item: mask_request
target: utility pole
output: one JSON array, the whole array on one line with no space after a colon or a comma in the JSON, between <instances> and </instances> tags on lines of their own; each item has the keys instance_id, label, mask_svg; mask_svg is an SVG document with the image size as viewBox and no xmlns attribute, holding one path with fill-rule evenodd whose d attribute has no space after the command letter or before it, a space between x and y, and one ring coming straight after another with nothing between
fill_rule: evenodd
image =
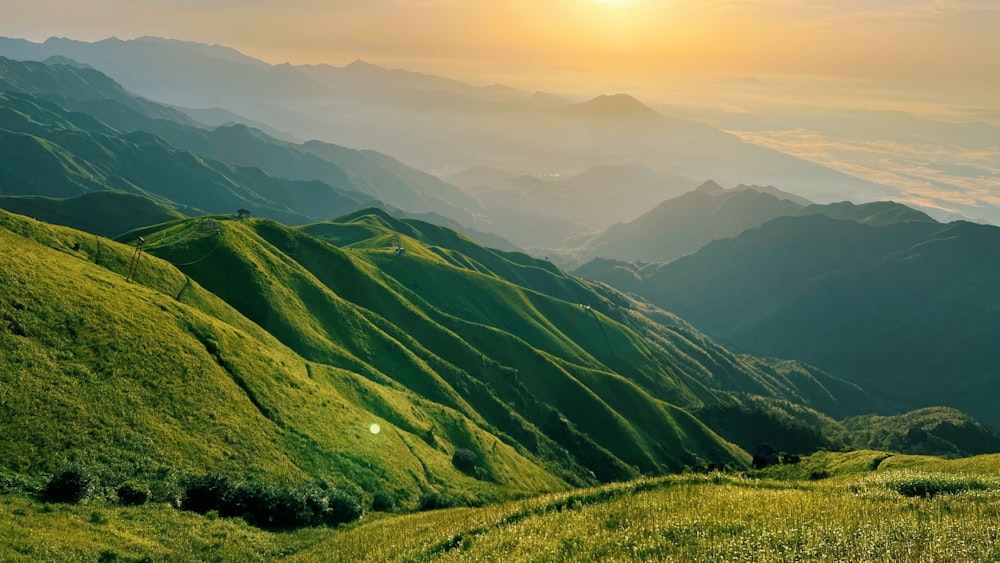
<instances>
[{"instance_id":1,"label":"utility pole","mask_svg":"<svg viewBox=\"0 0 1000 563\"><path fill-rule=\"evenodd\" d=\"M140 258L141 258L142 250L145 240L143 237L139 237L136 243L136 246L129 266L129 270L126 279L127 282L132 282L136 273Z\"/></svg>"}]
</instances>

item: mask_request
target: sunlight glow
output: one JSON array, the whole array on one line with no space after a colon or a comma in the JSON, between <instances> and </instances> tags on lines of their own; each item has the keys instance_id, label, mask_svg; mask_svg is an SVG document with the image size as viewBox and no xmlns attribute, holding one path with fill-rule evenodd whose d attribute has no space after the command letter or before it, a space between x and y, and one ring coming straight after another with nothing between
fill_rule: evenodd
<instances>
[{"instance_id":1,"label":"sunlight glow","mask_svg":"<svg viewBox=\"0 0 1000 563\"><path fill-rule=\"evenodd\" d=\"M596 3L605 6L615 8L622 8L626 7L631 4L632 0L592 0Z\"/></svg>"}]
</instances>

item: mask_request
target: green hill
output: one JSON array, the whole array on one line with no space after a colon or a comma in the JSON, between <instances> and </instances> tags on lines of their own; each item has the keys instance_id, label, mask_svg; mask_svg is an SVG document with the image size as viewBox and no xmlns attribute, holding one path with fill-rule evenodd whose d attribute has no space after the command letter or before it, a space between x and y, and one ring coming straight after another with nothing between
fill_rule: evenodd
<instances>
[{"instance_id":1,"label":"green hill","mask_svg":"<svg viewBox=\"0 0 1000 563\"><path fill-rule=\"evenodd\" d=\"M1 345L5 360L2 370L4 470L33 479L75 464L90 469L107 488L131 478L150 483L161 499L170 499L180 478L210 471L268 480L297 482L321 477L370 495L383 490L402 503L414 503L422 493L446 488L484 499L567 487L566 483L459 412L396 385L379 384L359 374L306 360L164 261L144 256L133 284L124 280L133 249L76 231L49 226L5 213L1 214L3 247L19 251L3 253ZM457 470L450 461L455 448L472 445L489 453L489 478L475 479ZM378 435L368 431L373 422L382 425Z\"/></svg>"},{"instance_id":2,"label":"green hill","mask_svg":"<svg viewBox=\"0 0 1000 563\"><path fill-rule=\"evenodd\" d=\"M20 429L8 435L12 471L30 475L77 463L92 466L108 479L190 474L199 470L242 471L286 479L339 478L372 493L385 490L409 503L431 489L465 490L481 499L668 471L710 463L745 463L746 455L697 417L746 409L744 395L803 401L818 408L840 408L863 393L818 372L785 369L773 362L732 355L669 314L632 302L609 288L591 285L525 255L482 248L456 232L416 220L399 220L374 209L295 230L267 220L185 219L134 231L121 239L146 238L134 285L122 282L133 249L85 234L3 215L8 247L26 249L7 258L4 347L27 354L9 365L8 378L19 377L19 365L45 361L43 371L62 375L37 382L48 391L34 393L7 421ZM798 418L811 415L773 406L753 411L743 422L772 434L801 426ZM479 464L471 483L449 463L457 448L473 451ZM393 453L365 449L367 421L378 421ZM26 422L27 412L47 413L31 420L59 421L66 429ZM186 460L174 467L167 459L173 450ZM828 442L798 442L804 452ZM723 436L733 429L719 424Z\"/></svg>"},{"instance_id":3,"label":"green hill","mask_svg":"<svg viewBox=\"0 0 1000 563\"><path fill-rule=\"evenodd\" d=\"M62 225L104 236L113 237L142 226L166 222L184 217L179 212L145 197L116 191L99 191L85 194L77 197L64 199L32 196L0 196L0 208L49 223Z\"/></svg>"},{"instance_id":4,"label":"green hill","mask_svg":"<svg viewBox=\"0 0 1000 563\"><path fill-rule=\"evenodd\" d=\"M372 202L363 194L338 190L317 181L295 181L271 177L255 168L235 168L173 147L160 138L145 132L122 133L85 114L68 111L50 102L25 94L0 90L0 195L25 195L67 198L110 189L145 196L189 214L209 212L233 212L239 208L294 223L303 223L313 218L334 216Z\"/></svg>"},{"instance_id":5,"label":"green hill","mask_svg":"<svg viewBox=\"0 0 1000 563\"><path fill-rule=\"evenodd\" d=\"M361 218L375 233L346 251L298 231L265 221L232 224L223 239L196 237L159 247L159 233L144 232L152 253L179 264L182 270L308 359L350 369L381 383L401 385L517 438L540 454L562 456L568 451L574 461L603 478L623 478L641 471L675 470L694 462L694 457L736 459L736 454L691 416L673 405L688 406L697 400L689 390L668 378L647 359L639 364L624 361L650 355L636 335L599 314L578 304L511 283L500 276L538 276L551 286L549 293L584 294L586 286L553 269L535 273L536 266L503 261L508 271L495 274L481 261L479 272L465 266L475 260L450 248L425 246L401 233L377 228L377 224L397 221L376 210ZM657 394L651 394L625 376L661 381ZM470 248L480 248L451 232L423 223L429 233L464 241ZM408 251L401 255L388 248L396 236ZM320 229L323 224L306 227L306 231ZM608 350L612 340L621 349ZM501 254L481 249L482 254Z\"/></svg>"},{"instance_id":6,"label":"green hill","mask_svg":"<svg viewBox=\"0 0 1000 563\"><path fill-rule=\"evenodd\" d=\"M652 391L603 364L624 364L610 349L594 356L585 348L596 337L618 343L620 354L646 354L637 335L597 313L488 275L448 265L428 248L423 259L419 245L402 257L381 249L367 252L405 260L436 275L457 294L476 292L492 300L491 310L524 305L526 310L504 314L524 337L441 310L429 302L437 293L419 296L384 272L366 252L341 249L271 221L184 220L145 230L148 254L140 263L134 285L123 281L133 249L85 234L3 214L5 246L20 251L4 253L3 337L6 415L5 470L30 476L77 464L92 468L107 484L135 477L160 484L202 471L232 472L293 481L321 477L352 483L370 494L383 490L411 504L422 493L443 488L482 498L560 488L579 483L673 470L705 460L741 463L744 455L674 403L693 404L699 398L650 362L625 373L664 380ZM452 467L451 455L460 447L477 452L480 467L473 479ZM539 308L578 324L589 317L591 328L573 333L540 316ZM556 291L575 291L580 282L552 269ZM376 436L366 430L373 421L384 429ZM181 272L149 253L179 263ZM676 395L672 404L660 398L670 391Z\"/></svg>"}]
</instances>

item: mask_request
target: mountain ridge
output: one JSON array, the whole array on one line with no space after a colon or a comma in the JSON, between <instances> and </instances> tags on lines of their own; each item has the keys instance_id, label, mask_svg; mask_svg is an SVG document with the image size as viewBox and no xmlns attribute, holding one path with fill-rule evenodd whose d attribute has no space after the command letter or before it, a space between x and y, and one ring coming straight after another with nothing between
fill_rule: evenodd
<instances>
[{"instance_id":1,"label":"mountain ridge","mask_svg":"<svg viewBox=\"0 0 1000 563\"><path fill-rule=\"evenodd\" d=\"M666 117L651 119L629 117L615 127L614 119L596 119L594 129L580 133L579 117L523 105L531 94L525 91L522 99L510 101L511 91L471 87L462 92L428 89L384 88L367 96L341 96L296 68L286 69L294 74L280 80L275 79L276 67L264 68L201 54L191 48L131 40L94 44L56 41L38 49L43 58L60 53L105 71L133 92L181 107L223 107L306 140L312 138L344 145L377 149L425 170L464 168L478 164L505 163L503 167L528 170L569 172L595 164L639 164L660 166L681 177L714 177L727 183L748 182L764 185L798 185L808 198L829 201L835 192L851 199L885 197L889 189L779 152L746 143L736 137L703 124ZM24 55L25 43L0 42L0 53ZM468 128L468 119L475 118L478 127ZM232 75L224 84L217 78ZM430 118L435 127L426 127Z\"/></svg>"},{"instance_id":2,"label":"mountain ridge","mask_svg":"<svg viewBox=\"0 0 1000 563\"><path fill-rule=\"evenodd\" d=\"M879 224L837 219L821 214L779 217L732 238L712 242L696 252L669 263L634 266L606 263L584 273L602 280L604 272L615 272L614 282L682 315L722 342L751 353L799 358L857 383L880 396L894 398L904 409L940 405L956 407L996 425L995 402L982 390L992 388L987 375L994 353L988 343L1000 329L994 306L995 255L1000 251L1000 228L963 222L904 221ZM740 279L741 283L722 287L724 280Z\"/></svg>"},{"instance_id":3,"label":"mountain ridge","mask_svg":"<svg viewBox=\"0 0 1000 563\"><path fill-rule=\"evenodd\" d=\"M778 217L818 214L865 223L881 225L907 221L936 222L924 213L894 202L874 202L857 205L847 201L829 204L815 204L801 197L770 186L764 187L740 185L728 190L713 181L707 181L694 190L663 202L631 222L613 225L601 233L582 241L576 254L585 260L600 257L623 261L668 262L696 251L714 240L736 236L747 229L756 227Z\"/></svg>"}]
</instances>

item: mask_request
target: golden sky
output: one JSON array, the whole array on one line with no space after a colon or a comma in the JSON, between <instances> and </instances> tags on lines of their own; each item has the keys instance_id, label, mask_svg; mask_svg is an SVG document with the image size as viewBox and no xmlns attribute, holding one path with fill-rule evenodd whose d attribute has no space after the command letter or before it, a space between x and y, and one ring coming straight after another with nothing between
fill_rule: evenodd
<instances>
[{"instance_id":1,"label":"golden sky","mask_svg":"<svg viewBox=\"0 0 1000 563\"><path fill-rule=\"evenodd\" d=\"M596 78L662 76L675 72L717 72L743 76L772 73L963 81L980 85L1000 85L1000 0L323 0L2 0L1 35L38 40L54 35L92 41L115 35L123 39L151 35L228 45L269 62L345 64L359 57L380 64L486 80L486 74L558 77L560 73L583 74Z\"/></svg>"}]
</instances>

